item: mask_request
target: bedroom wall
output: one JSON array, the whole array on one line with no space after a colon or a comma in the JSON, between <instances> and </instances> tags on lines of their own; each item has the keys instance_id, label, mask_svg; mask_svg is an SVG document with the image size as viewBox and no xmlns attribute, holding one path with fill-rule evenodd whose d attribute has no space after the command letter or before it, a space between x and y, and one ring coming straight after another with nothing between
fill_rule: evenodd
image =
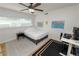
<instances>
[{"instance_id":1,"label":"bedroom wall","mask_svg":"<svg viewBox=\"0 0 79 59\"><path fill-rule=\"evenodd\" d=\"M1 41L5 42L10 41L16 39L16 33L21 32L22 32L28 27L16 27L18 28L15 27L13 28L5 28L1 29L0 27L0 43ZM0 17L8 17L14 19L14 20L17 19L23 18L32 20L33 19L33 15L28 14L19 12L5 8L0 7Z\"/></svg>"},{"instance_id":2,"label":"bedroom wall","mask_svg":"<svg viewBox=\"0 0 79 59\"><path fill-rule=\"evenodd\" d=\"M37 16L36 17L36 25L37 27L37 22L43 22L43 27L47 30L48 30L51 35L52 38L56 40L59 40L60 34L62 32L72 33L72 30L74 26L79 27L79 4L77 5L71 6L59 9L49 12L48 13L47 15L41 14ZM54 20L56 18L62 18L65 22L64 29L57 29L51 28L51 24L52 20ZM48 22L48 24L44 23L47 22ZM58 19L56 19L56 20L57 20Z\"/></svg>"}]
</instances>

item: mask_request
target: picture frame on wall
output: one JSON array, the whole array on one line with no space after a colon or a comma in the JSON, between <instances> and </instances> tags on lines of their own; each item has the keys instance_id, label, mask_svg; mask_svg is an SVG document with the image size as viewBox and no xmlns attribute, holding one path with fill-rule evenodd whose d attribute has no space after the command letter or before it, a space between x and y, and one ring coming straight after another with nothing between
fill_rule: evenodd
<instances>
[{"instance_id":1,"label":"picture frame on wall","mask_svg":"<svg viewBox=\"0 0 79 59\"><path fill-rule=\"evenodd\" d=\"M64 29L64 21L60 21L56 20L57 21L52 21L51 26L52 28L57 29Z\"/></svg>"},{"instance_id":2,"label":"picture frame on wall","mask_svg":"<svg viewBox=\"0 0 79 59\"><path fill-rule=\"evenodd\" d=\"M43 22L37 22L37 26L39 27L43 27Z\"/></svg>"},{"instance_id":3,"label":"picture frame on wall","mask_svg":"<svg viewBox=\"0 0 79 59\"><path fill-rule=\"evenodd\" d=\"M48 21L46 21L45 24L48 25Z\"/></svg>"}]
</instances>

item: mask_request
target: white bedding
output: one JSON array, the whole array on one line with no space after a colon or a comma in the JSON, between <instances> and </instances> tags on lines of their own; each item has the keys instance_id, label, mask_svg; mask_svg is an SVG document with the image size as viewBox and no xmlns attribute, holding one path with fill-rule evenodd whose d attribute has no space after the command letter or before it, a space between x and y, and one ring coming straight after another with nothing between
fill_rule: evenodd
<instances>
[{"instance_id":1,"label":"white bedding","mask_svg":"<svg viewBox=\"0 0 79 59\"><path fill-rule=\"evenodd\" d=\"M48 32L45 30L41 28L29 28L24 31L25 35L26 35L31 38L35 40L38 40L46 36L47 34L48 36Z\"/></svg>"}]
</instances>

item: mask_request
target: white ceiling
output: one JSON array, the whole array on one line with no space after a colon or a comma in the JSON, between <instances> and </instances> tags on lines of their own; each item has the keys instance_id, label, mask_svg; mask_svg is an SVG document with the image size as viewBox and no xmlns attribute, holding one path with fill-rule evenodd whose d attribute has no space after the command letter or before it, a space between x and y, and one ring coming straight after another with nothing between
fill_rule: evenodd
<instances>
[{"instance_id":1,"label":"white ceiling","mask_svg":"<svg viewBox=\"0 0 79 59\"><path fill-rule=\"evenodd\" d=\"M46 12L54 10L65 7L76 5L78 3L42 3L40 6L36 7L36 8L44 10L44 12ZM26 7L21 5L17 3L0 3L0 7L2 7L14 10L22 12L28 13L28 10L24 11L20 11L23 9L28 9ZM38 13L42 13L37 11L36 10L36 14ZM25 5L29 5L29 3L25 3Z\"/></svg>"}]
</instances>

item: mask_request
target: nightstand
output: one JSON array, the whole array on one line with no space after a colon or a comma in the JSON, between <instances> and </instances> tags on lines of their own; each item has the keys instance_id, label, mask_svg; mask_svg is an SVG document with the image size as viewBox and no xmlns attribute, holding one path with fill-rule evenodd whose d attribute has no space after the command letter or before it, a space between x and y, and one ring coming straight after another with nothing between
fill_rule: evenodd
<instances>
[{"instance_id":1,"label":"nightstand","mask_svg":"<svg viewBox=\"0 0 79 59\"><path fill-rule=\"evenodd\" d=\"M18 33L17 34L17 40L21 39L19 38L24 38L25 36L25 34L21 32L20 32Z\"/></svg>"},{"instance_id":2,"label":"nightstand","mask_svg":"<svg viewBox=\"0 0 79 59\"><path fill-rule=\"evenodd\" d=\"M0 43L0 56L5 56L6 54L6 50L5 43Z\"/></svg>"}]
</instances>

